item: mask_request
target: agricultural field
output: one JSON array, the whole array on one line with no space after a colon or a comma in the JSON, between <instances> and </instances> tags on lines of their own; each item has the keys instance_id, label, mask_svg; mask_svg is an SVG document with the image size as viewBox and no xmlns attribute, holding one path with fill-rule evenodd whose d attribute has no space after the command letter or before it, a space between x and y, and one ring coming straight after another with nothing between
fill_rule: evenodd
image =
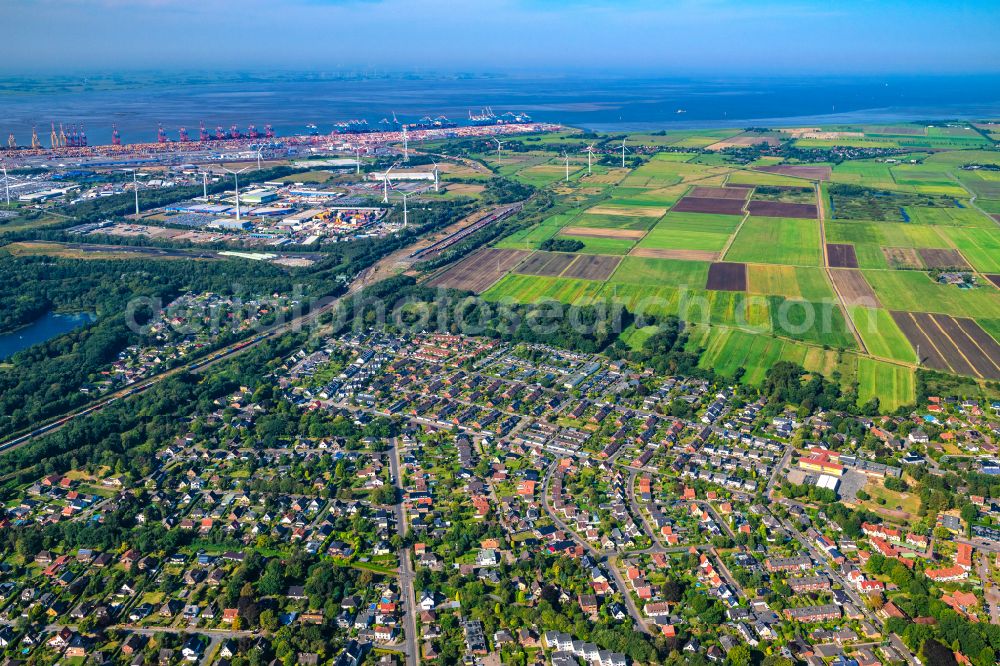
<instances>
[{"instance_id":1,"label":"agricultural field","mask_svg":"<svg viewBox=\"0 0 1000 666\"><path fill-rule=\"evenodd\" d=\"M915 363L917 359L913 348L888 311L884 309L855 306L848 309L851 318L869 353L876 357L908 363Z\"/></svg>"},{"instance_id":2,"label":"agricultural field","mask_svg":"<svg viewBox=\"0 0 1000 666\"><path fill-rule=\"evenodd\" d=\"M984 284L972 289L962 290L953 285L940 284L931 279L926 272L912 270L863 270L864 277L872 287L882 306L892 310L919 312L935 312L963 317L1000 318L1000 290L990 284Z\"/></svg>"},{"instance_id":3,"label":"agricultural field","mask_svg":"<svg viewBox=\"0 0 1000 666\"><path fill-rule=\"evenodd\" d=\"M821 252L819 226L815 220L809 220L782 218L761 218L749 217L744 223L725 256L726 261L753 263L767 263L804 266L819 266L821 262Z\"/></svg>"},{"instance_id":4,"label":"agricultural field","mask_svg":"<svg viewBox=\"0 0 1000 666\"><path fill-rule=\"evenodd\" d=\"M724 248L741 221L739 216L680 213L670 212L661 219L637 245L641 248L699 250L718 252Z\"/></svg>"},{"instance_id":5,"label":"agricultural field","mask_svg":"<svg viewBox=\"0 0 1000 666\"><path fill-rule=\"evenodd\" d=\"M961 253L973 266L977 270L989 273L995 273L1000 272L1000 227L993 229L977 229L955 228L944 230L941 233L954 243Z\"/></svg>"},{"instance_id":6,"label":"agricultural field","mask_svg":"<svg viewBox=\"0 0 1000 666\"><path fill-rule=\"evenodd\" d=\"M876 397L880 402L880 407L885 411L893 411L902 406L913 404L915 400L915 373L914 368L886 363L860 356L857 360L858 402L863 405Z\"/></svg>"},{"instance_id":7,"label":"agricultural field","mask_svg":"<svg viewBox=\"0 0 1000 666\"><path fill-rule=\"evenodd\" d=\"M823 269L809 267L762 264L752 264L747 266L747 292L756 294L785 296L792 299L816 301L835 297L833 291Z\"/></svg>"},{"instance_id":8,"label":"agricultural field","mask_svg":"<svg viewBox=\"0 0 1000 666\"><path fill-rule=\"evenodd\" d=\"M584 244L584 247L576 251L582 253L616 255L626 255L635 243L635 241L627 238L616 238L598 237L586 235L559 234L558 238L562 238L579 241Z\"/></svg>"},{"instance_id":9,"label":"agricultural field","mask_svg":"<svg viewBox=\"0 0 1000 666\"><path fill-rule=\"evenodd\" d=\"M587 176L585 155L571 154L569 183L560 151L576 140L574 135L540 139L532 152L509 155L499 172L547 190L555 202L549 217L494 242L495 250L520 254L485 258L475 255L430 282L481 290L485 299L527 302L551 298L569 305L614 300L638 317L620 337L625 345L637 350L656 329L642 315L675 315L688 322L691 348L705 349L700 364L730 375L745 367L741 382L759 383L775 360L790 360L830 377L835 370L845 388L857 384L860 404L878 397L883 410L893 410L915 400L915 370L919 364L963 376L965 382L986 381L997 369L989 356L1000 352L1000 254L1000 172L972 165L1000 165L997 152L982 150L983 136L958 124L945 127L901 124L893 126L838 127L827 130L791 130L785 133L803 147L846 146L902 149L892 156L802 164L767 153L747 164L726 151L655 153L657 147L700 149L751 143L761 137L735 131L677 131L627 136L629 169L613 165L615 140L597 143L606 155ZM539 252L541 244L550 239L569 239L583 244L573 252Z\"/></svg>"}]
</instances>

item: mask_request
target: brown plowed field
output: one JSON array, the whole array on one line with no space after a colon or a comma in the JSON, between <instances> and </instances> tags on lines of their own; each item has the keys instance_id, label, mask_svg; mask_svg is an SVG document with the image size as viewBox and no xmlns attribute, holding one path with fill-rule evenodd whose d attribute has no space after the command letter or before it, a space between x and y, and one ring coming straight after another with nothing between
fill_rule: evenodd
<instances>
[{"instance_id":1,"label":"brown plowed field","mask_svg":"<svg viewBox=\"0 0 1000 666\"><path fill-rule=\"evenodd\" d=\"M745 200L750 189L731 187L724 187L720 188L703 186L701 187L695 187L686 195L690 197L703 198L739 199Z\"/></svg>"},{"instance_id":2,"label":"brown plowed field","mask_svg":"<svg viewBox=\"0 0 1000 666\"><path fill-rule=\"evenodd\" d=\"M728 291L746 291L747 285L747 276L746 263L719 262L710 264L706 286L707 290Z\"/></svg>"},{"instance_id":3,"label":"brown plowed field","mask_svg":"<svg viewBox=\"0 0 1000 666\"><path fill-rule=\"evenodd\" d=\"M430 280L427 286L466 290L477 293L481 292L490 286L529 255L531 251L507 249L484 248L460 261Z\"/></svg>"},{"instance_id":4,"label":"brown plowed field","mask_svg":"<svg viewBox=\"0 0 1000 666\"><path fill-rule=\"evenodd\" d=\"M562 235L615 239L640 239L647 233L643 230L604 228L576 227L564 227L558 232Z\"/></svg>"},{"instance_id":5,"label":"brown plowed field","mask_svg":"<svg viewBox=\"0 0 1000 666\"><path fill-rule=\"evenodd\" d=\"M794 203L775 201L758 200L747 203L747 209L752 216L769 217L799 218L806 219L817 219L817 213L816 206L812 204Z\"/></svg>"},{"instance_id":6,"label":"brown plowed field","mask_svg":"<svg viewBox=\"0 0 1000 666\"><path fill-rule=\"evenodd\" d=\"M946 315L926 313L913 313L892 311L891 315L915 349L919 346L922 364L926 367L966 375L1000 380L1000 345L994 340L972 319L951 317Z\"/></svg>"},{"instance_id":7,"label":"brown plowed field","mask_svg":"<svg viewBox=\"0 0 1000 666\"><path fill-rule=\"evenodd\" d=\"M565 268L571 264L577 256L573 254L539 251L532 255L517 268L516 272L520 274L540 276L559 276Z\"/></svg>"},{"instance_id":8,"label":"brown plowed field","mask_svg":"<svg viewBox=\"0 0 1000 666\"><path fill-rule=\"evenodd\" d=\"M880 307L880 303L875 293L865 279L861 271L845 269L831 269L830 273L837 290L841 295L846 305L851 306Z\"/></svg>"},{"instance_id":9,"label":"brown plowed field","mask_svg":"<svg viewBox=\"0 0 1000 666\"><path fill-rule=\"evenodd\" d=\"M970 266L958 251L953 249L937 249L919 248L917 251L923 260L926 267L931 269L970 268Z\"/></svg>"},{"instance_id":10,"label":"brown plowed field","mask_svg":"<svg viewBox=\"0 0 1000 666\"><path fill-rule=\"evenodd\" d=\"M950 367L941 354L932 343L930 338L918 327L916 320L912 317L912 313L896 311L890 313L897 325L914 348L919 350L919 361L923 366L938 370L951 371Z\"/></svg>"},{"instance_id":11,"label":"brown plowed field","mask_svg":"<svg viewBox=\"0 0 1000 666\"><path fill-rule=\"evenodd\" d=\"M621 261L621 257L605 255L579 255L576 260L562 273L562 277L596 280L604 281L608 279Z\"/></svg>"},{"instance_id":12,"label":"brown plowed field","mask_svg":"<svg viewBox=\"0 0 1000 666\"><path fill-rule=\"evenodd\" d=\"M830 167L812 166L778 165L768 166L754 167L754 169L759 171L808 179L826 181L830 180L832 171Z\"/></svg>"},{"instance_id":13,"label":"brown plowed field","mask_svg":"<svg viewBox=\"0 0 1000 666\"><path fill-rule=\"evenodd\" d=\"M835 268L858 268L859 266L854 246L851 244L845 244L827 243L826 246L828 258L829 266Z\"/></svg>"},{"instance_id":14,"label":"brown plowed field","mask_svg":"<svg viewBox=\"0 0 1000 666\"><path fill-rule=\"evenodd\" d=\"M994 354L991 358L988 352L982 348L982 344L969 332L979 330L985 338L991 339L973 320L956 318L944 315L934 314L933 317L938 326L959 349L978 375L992 379L1000 378L1000 357Z\"/></svg>"},{"instance_id":15,"label":"brown plowed field","mask_svg":"<svg viewBox=\"0 0 1000 666\"><path fill-rule=\"evenodd\" d=\"M985 276L985 277L996 286L1000 288L1000 275L994 274L989 274Z\"/></svg>"},{"instance_id":16,"label":"brown plowed field","mask_svg":"<svg viewBox=\"0 0 1000 666\"><path fill-rule=\"evenodd\" d=\"M908 268L919 269L924 268L923 261L915 249L911 248L883 247L882 251L887 261L889 268Z\"/></svg>"},{"instance_id":17,"label":"brown plowed field","mask_svg":"<svg viewBox=\"0 0 1000 666\"><path fill-rule=\"evenodd\" d=\"M635 247L629 254L633 256L662 259L676 259L694 261L715 261L719 258L719 253L710 251L651 248Z\"/></svg>"},{"instance_id":18,"label":"brown plowed field","mask_svg":"<svg viewBox=\"0 0 1000 666\"><path fill-rule=\"evenodd\" d=\"M745 203L743 199L710 198L702 197L692 197L688 196L681 199L670 209L674 212L686 212L741 215L743 212L743 207Z\"/></svg>"}]
</instances>

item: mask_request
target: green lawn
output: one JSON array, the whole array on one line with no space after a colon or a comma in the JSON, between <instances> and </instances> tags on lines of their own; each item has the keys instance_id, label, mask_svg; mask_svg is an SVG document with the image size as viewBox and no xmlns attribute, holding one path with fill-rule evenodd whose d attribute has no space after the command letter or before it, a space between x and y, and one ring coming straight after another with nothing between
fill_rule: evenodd
<instances>
[{"instance_id":1,"label":"green lawn","mask_svg":"<svg viewBox=\"0 0 1000 666\"><path fill-rule=\"evenodd\" d=\"M859 403L864 404L874 398L878 398L882 409L886 411L893 411L901 406L915 403L915 373L913 369L895 365L864 357L860 357L858 361L857 376L859 387Z\"/></svg>"}]
</instances>

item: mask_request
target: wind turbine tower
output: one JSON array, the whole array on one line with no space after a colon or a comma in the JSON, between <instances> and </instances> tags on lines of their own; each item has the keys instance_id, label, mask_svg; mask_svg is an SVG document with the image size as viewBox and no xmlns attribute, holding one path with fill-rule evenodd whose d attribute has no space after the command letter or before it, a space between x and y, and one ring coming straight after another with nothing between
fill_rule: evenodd
<instances>
[{"instance_id":1,"label":"wind turbine tower","mask_svg":"<svg viewBox=\"0 0 1000 666\"><path fill-rule=\"evenodd\" d=\"M586 150L588 154L588 175L591 175L591 171L593 151L593 144L587 146Z\"/></svg>"},{"instance_id":2,"label":"wind turbine tower","mask_svg":"<svg viewBox=\"0 0 1000 666\"><path fill-rule=\"evenodd\" d=\"M622 151L622 168L625 168L625 155L626 151L625 138L623 138L621 147Z\"/></svg>"},{"instance_id":3,"label":"wind turbine tower","mask_svg":"<svg viewBox=\"0 0 1000 666\"><path fill-rule=\"evenodd\" d=\"M388 205L389 201L388 195L389 181L389 173L395 166L395 164L389 167L383 174L383 203Z\"/></svg>"},{"instance_id":4,"label":"wind turbine tower","mask_svg":"<svg viewBox=\"0 0 1000 666\"><path fill-rule=\"evenodd\" d=\"M565 181L569 183L569 164L568 153L564 150L563 154L565 161Z\"/></svg>"},{"instance_id":5,"label":"wind turbine tower","mask_svg":"<svg viewBox=\"0 0 1000 666\"><path fill-rule=\"evenodd\" d=\"M238 171L233 171L227 168L221 167L227 172L234 175L235 188L237 221L241 221L241 211L239 195L238 175L248 170L251 167L246 167Z\"/></svg>"},{"instance_id":6,"label":"wind turbine tower","mask_svg":"<svg viewBox=\"0 0 1000 666\"><path fill-rule=\"evenodd\" d=\"M434 161L433 166L434 186L435 192L439 192L439 185L440 181L439 176L439 171L438 164Z\"/></svg>"},{"instance_id":7,"label":"wind turbine tower","mask_svg":"<svg viewBox=\"0 0 1000 666\"><path fill-rule=\"evenodd\" d=\"M135 216L138 221L140 213L138 197L137 172L134 169L132 170L133 176L134 189L135 205Z\"/></svg>"},{"instance_id":8,"label":"wind turbine tower","mask_svg":"<svg viewBox=\"0 0 1000 666\"><path fill-rule=\"evenodd\" d=\"M494 137L493 141L494 140L497 144L498 158L498 167L501 163L501 153L502 143L499 139Z\"/></svg>"},{"instance_id":9,"label":"wind turbine tower","mask_svg":"<svg viewBox=\"0 0 1000 666\"><path fill-rule=\"evenodd\" d=\"M4 163L0 163L0 167L2 167L5 189L6 200L6 204L9 208L10 204L10 200L9 183L5 161Z\"/></svg>"}]
</instances>

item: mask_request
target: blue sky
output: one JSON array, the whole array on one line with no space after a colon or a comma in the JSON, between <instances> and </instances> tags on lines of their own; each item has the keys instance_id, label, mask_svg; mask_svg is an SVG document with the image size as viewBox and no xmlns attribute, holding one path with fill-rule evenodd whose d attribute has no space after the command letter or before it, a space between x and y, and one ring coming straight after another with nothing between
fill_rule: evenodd
<instances>
[{"instance_id":1,"label":"blue sky","mask_svg":"<svg viewBox=\"0 0 1000 666\"><path fill-rule=\"evenodd\" d=\"M622 75L860 73L976 73L1000 71L1000 1L871 0L365 0L5 0L0 70L10 75L40 70L189 69L302 69L326 71L379 70L431 72L507 72L530 71Z\"/></svg>"}]
</instances>

